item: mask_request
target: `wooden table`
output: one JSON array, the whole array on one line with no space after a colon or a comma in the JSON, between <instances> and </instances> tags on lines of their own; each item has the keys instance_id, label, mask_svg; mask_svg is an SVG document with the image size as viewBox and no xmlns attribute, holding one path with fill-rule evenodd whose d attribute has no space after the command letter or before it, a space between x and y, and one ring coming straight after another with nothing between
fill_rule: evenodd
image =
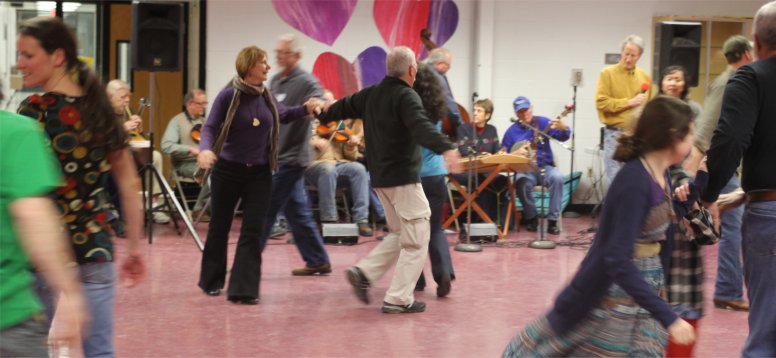
<instances>
[{"instance_id":1,"label":"wooden table","mask_svg":"<svg viewBox=\"0 0 776 358\"><path fill-rule=\"evenodd\" d=\"M443 229L449 227L466 209L469 205L486 223L493 223L493 221L474 200L485 190L489 183L495 179L495 177L501 173L507 173L508 179L508 188L510 196L509 205L506 216L504 228L498 232L499 240L504 239L509 229L511 216L515 208L515 189L512 181L513 173L518 172L536 171L536 165L529 159L525 157L511 154L495 154L491 155L478 156L472 159L468 158L461 159L460 163L465 174L471 169L476 173L489 173L488 177L471 193L462 185L457 181L453 175L448 175L451 182L464 199L464 201L442 225Z\"/></svg>"}]
</instances>

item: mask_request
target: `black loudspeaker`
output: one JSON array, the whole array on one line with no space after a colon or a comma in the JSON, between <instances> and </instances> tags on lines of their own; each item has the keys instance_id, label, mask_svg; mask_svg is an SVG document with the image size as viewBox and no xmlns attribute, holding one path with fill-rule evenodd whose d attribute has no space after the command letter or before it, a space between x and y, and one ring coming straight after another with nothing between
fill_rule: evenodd
<instances>
[{"instance_id":1,"label":"black loudspeaker","mask_svg":"<svg viewBox=\"0 0 776 358\"><path fill-rule=\"evenodd\" d=\"M666 67L674 65L682 65L687 71L687 87L694 87L698 85L701 38L702 27L700 23L686 22L657 22L655 30L655 40L653 64L653 79L656 83L660 81L660 74Z\"/></svg>"},{"instance_id":2,"label":"black loudspeaker","mask_svg":"<svg viewBox=\"0 0 776 358\"><path fill-rule=\"evenodd\" d=\"M179 3L153 2L133 2L132 7L132 36L131 40L132 66L134 70L161 71L180 71L182 67L183 54L184 16L183 4Z\"/></svg>"}]
</instances>

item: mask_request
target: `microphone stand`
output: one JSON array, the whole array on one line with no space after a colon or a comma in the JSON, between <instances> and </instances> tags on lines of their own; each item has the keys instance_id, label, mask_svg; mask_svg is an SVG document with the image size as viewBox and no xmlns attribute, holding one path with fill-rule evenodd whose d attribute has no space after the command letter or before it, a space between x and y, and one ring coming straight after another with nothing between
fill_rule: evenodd
<instances>
[{"instance_id":1,"label":"microphone stand","mask_svg":"<svg viewBox=\"0 0 776 358\"><path fill-rule=\"evenodd\" d=\"M470 198L472 194L472 180L477 173L477 168L478 164L475 160L476 158L477 134L475 120L472 118L469 123L472 131L471 144L468 149L468 157L469 161L467 167L467 193ZM465 252L482 252L482 247L480 244L471 242L471 214L472 216L471 201L467 206L467 218L465 227L466 235L465 242L460 242L454 246L454 251ZM477 98L477 93L474 91L472 98L472 107ZM462 123L459 125L466 125ZM473 161L474 166L471 165Z\"/></svg>"},{"instance_id":2,"label":"microphone stand","mask_svg":"<svg viewBox=\"0 0 776 358\"><path fill-rule=\"evenodd\" d=\"M545 211L544 201L545 185L545 170L543 165L540 169L540 179L539 181L542 188L541 205L541 211L537 211L537 218L539 222L539 229L538 227L539 238L529 243L528 247L536 249L554 249L556 246L556 242L546 239L545 226L546 226L545 219L540 214ZM536 149L537 157L537 167L542 161L542 153L543 139L545 138L560 145L564 148L573 152L573 149L562 142L538 130L538 121L537 123L537 127L534 131L534 134L540 134L539 142ZM521 121L524 126L529 126Z\"/></svg>"},{"instance_id":3,"label":"microphone stand","mask_svg":"<svg viewBox=\"0 0 776 358\"><path fill-rule=\"evenodd\" d=\"M570 162L569 183L569 199L568 206L571 207L573 200L573 190L572 192L574 177L574 172L575 146L575 129L576 127L575 122L576 118L577 90L577 85L573 85L573 97L572 101L574 110L572 114L571 142L570 154L571 156ZM562 216L566 218L575 218L581 216L579 212L568 210L564 212L563 211Z\"/></svg>"}]
</instances>

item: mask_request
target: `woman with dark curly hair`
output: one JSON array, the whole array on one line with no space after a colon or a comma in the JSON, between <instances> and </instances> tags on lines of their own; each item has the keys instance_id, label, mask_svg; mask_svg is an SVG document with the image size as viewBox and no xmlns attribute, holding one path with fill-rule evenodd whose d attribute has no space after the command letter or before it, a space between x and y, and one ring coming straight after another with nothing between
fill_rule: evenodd
<instances>
[{"instance_id":1,"label":"woman with dark curly hair","mask_svg":"<svg viewBox=\"0 0 776 358\"><path fill-rule=\"evenodd\" d=\"M447 198L447 190L445 178L448 172L445 166L444 159L439 155L426 148L422 148L422 157L423 161L420 173L422 187L431 209L430 225L431 231L429 245L429 255L432 265L432 274L437 285L437 297L444 297L448 295L451 289L451 281L455 278L446 235L442 227L442 214L443 206ZM445 113L445 96L441 85L432 71L427 65L421 63L418 67L416 78L413 88L419 95L426 113L438 130L441 132L441 119ZM424 275L422 273L416 285L416 290L423 290L426 284Z\"/></svg>"},{"instance_id":2,"label":"woman with dark curly hair","mask_svg":"<svg viewBox=\"0 0 776 358\"><path fill-rule=\"evenodd\" d=\"M91 318L90 330L83 338L83 352L86 357L113 356L113 308L115 292L115 255L111 238L106 227L102 179L110 171L117 184L127 227L126 259L120 268L125 286L132 287L141 280L145 272L143 260L138 246L141 233L141 204L138 196L139 180L123 127L115 118L103 85L85 63L78 59L75 36L59 18L38 17L19 23L17 42L17 67L22 73L25 87L41 87L46 93L32 95L23 101L19 108L19 113L31 117L40 123L49 137L65 178L63 185L56 190L54 197L70 236L84 289ZM41 299L50 302L48 293L43 293Z\"/></svg>"}]
</instances>

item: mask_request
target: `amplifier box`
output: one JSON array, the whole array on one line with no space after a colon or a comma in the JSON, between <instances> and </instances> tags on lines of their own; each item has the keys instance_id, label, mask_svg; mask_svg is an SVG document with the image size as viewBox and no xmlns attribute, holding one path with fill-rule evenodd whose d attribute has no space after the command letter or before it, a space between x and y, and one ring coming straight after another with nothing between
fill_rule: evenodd
<instances>
[{"instance_id":1,"label":"amplifier box","mask_svg":"<svg viewBox=\"0 0 776 358\"><path fill-rule=\"evenodd\" d=\"M324 243L328 244L345 245L354 245L358 243L359 237L358 225L354 223L330 224L326 224L322 224L322 234Z\"/></svg>"}]
</instances>

